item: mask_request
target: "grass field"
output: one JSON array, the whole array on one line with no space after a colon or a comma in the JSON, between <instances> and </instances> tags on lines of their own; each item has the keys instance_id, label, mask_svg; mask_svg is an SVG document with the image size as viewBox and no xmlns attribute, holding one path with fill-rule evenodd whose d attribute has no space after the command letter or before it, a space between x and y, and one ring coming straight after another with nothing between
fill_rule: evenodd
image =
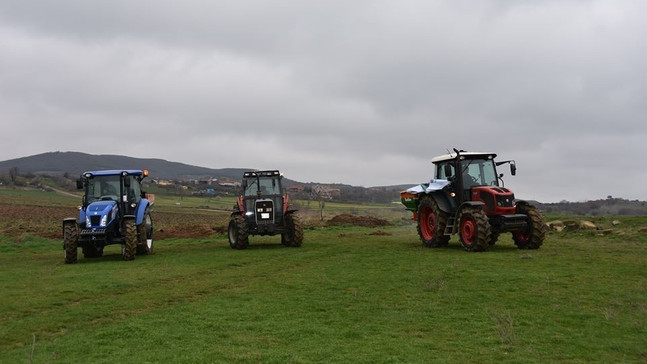
<instances>
[{"instance_id":1,"label":"grass field","mask_svg":"<svg viewBox=\"0 0 647 364\"><path fill-rule=\"evenodd\" d=\"M108 246L102 259L80 259L78 264L64 265L60 239L48 239L29 234L0 237L0 363L99 363L103 362L174 363L262 362L267 363L358 362L362 363L485 362L583 362L628 363L647 362L647 234L636 231L647 224L647 217L618 219L623 223L610 235L576 230L549 234L541 250L518 251L507 234L487 253L465 253L453 237L448 249L425 249L420 244L413 225L396 225L384 228L314 227L307 230L302 248L284 248L277 237L252 237L249 250L231 250L223 233L188 239L164 239L156 242L157 255L139 257L131 262L122 262L119 246ZM599 225L611 225L611 218L598 218Z\"/></svg>"}]
</instances>

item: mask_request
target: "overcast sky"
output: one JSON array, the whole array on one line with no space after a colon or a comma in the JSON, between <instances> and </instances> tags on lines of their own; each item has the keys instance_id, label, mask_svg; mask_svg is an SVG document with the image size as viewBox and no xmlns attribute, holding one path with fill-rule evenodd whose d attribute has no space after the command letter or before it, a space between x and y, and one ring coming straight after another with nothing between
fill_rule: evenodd
<instances>
[{"instance_id":1,"label":"overcast sky","mask_svg":"<svg viewBox=\"0 0 647 364\"><path fill-rule=\"evenodd\" d=\"M647 32L647 1L525 0L314 1L296 0L270 1L59 0L55 1L0 0L0 161L53 151L71 151L163 159L212 168L280 168L287 177L300 181L373 186L425 182L433 176L432 158L456 147L470 151L491 151L518 163L517 177L504 170L506 184L518 197L546 202L580 201L612 197L647 200Z\"/></svg>"}]
</instances>

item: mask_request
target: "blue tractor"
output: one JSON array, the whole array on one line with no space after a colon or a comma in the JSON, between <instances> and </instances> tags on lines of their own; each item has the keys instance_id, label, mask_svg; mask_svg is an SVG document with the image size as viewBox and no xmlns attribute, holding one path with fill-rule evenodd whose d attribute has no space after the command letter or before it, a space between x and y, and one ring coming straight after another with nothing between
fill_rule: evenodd
<instances>
[{"instance_id":1,"label":"blue tractor","mask_svg":"<svg viewBox=\"0 0 647 364\"><path fill-rule=\"evenodd\" d=\"M77 248L81 247L85 258L101 257L105 246L113 244L121 244L123 260L133 260L136 254L141 255L154 254L153 235L153 222L151 216L153 197L143 192L141 188L141 182L148 174L148 170L105 170L84 172L77 182L77 188L84 190L82 205L79 209L79 218L64 218L63 223L63 248L65 252L65 263L70 264L77 262Z\"/></svg>"}]
</instances>

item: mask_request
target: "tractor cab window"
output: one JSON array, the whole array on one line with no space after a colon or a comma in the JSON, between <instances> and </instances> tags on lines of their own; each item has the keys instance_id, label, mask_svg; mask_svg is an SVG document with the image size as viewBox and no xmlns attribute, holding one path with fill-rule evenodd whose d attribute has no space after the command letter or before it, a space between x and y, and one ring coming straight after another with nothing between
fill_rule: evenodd
<instances>
[{"instance_id":1,"label":"tractor cab window","mask_svg":"<svg viewBox=\"0 0 647 364\"><path fill-rule=\"evenodd\" d=\"M127 200L130 202L138 203L141 199L141 188L140 184L137 179L133 176L127 176L126 178L130 179L129 183L129 187L128 187L126 192L127 194Z\"/></svg>"},{"instance_id":2,"label":"tractor cab window","mask_svg":"<svg viewBox=\"0 0 647 364\"><path fill-rule=\"evenodd\" d=\"M87 202L90 202L98 200L112 200L119 201L120 181L120 175L115 175L113 176L96 176L88 180L87 187Z\"/></svg>"},{"instance_id":3,"label":"tractor cab window","mask_svg":"<svg viewBox=\"0 0 647 364\"><path fill-rule=\"evenodd\" d=\"M244 195L247 196L268 195L281 195L280 184L276 178L264 178L262 177L257 179L251 179L247 181L247 185L245 188Z\"/></svg>"},{"instance_id":4,"label":"tractor cab window","mask_svg":"<svg viewBox=\"0 0 647 364\"><path fill-rule=\"evenodd\" d=\"M496 173L493 160L489 159L473 159L462 161L462 166L463 184L466 189L473 186L486 185L498 185L498 181L496 177Z\"/></svg>"},{"instance_id":5,"label":"tractor cab window","mask_svg":"<svg viewBox=\"0 0 647 364\"><path fill-rule=\"evenodd\" d=\"M261 189L261 193L264 195L280 195L281 193L280 188L280 184L279 184L277 179L273 178L263 178L259 179Z\"/></svg>"}]
</instances>

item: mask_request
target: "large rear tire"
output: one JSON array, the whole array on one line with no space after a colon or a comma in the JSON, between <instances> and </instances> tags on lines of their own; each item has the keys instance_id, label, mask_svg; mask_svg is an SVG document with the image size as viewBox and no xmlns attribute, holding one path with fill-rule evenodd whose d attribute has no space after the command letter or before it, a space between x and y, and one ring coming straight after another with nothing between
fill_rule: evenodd
<instances>
[{"instance_id":1,"label":"large rear tire","mask_svg":"<svg viewBox=\"0 0 647 364\"><path fill-rule=\"evenodd\" d=\"M437 203L432 196L423 196L420 200L418 208L418 223L417 227L418 233L422 242L423 246L435 248L443 247L447 246L450 239L450 237L444 234L447 223L448 217L447 213L441 211Z\"/></svg>"},{"instance_id":2,"label":"large rear tire","mask_svg":"<svg viewBox=\"0 0 647 364\"><path fill-rule=\"evenodd\" d=\"M542 245L545 238L545 224L542 216L539 212L536 207L529 205L517 205L517 213L527 215L528 219L528 224L525 230L513 232L512 235L515 245L520 249L537 249Z\"/></svg>"},{"instance_id":3,"label":"large rear tire","mask_svg":"<svg viewBox=\"0 0 647 364\"><path fill-rule=\"evenodd\" d=\"M139 225L137 227L138 242L137 249L137 255L150 255L155 254L153 236L153 223L151 215L148 208L145 210L143 222Z\"/></svg>"},{"instance_id":4,"label":"large rear tire","mask_svg":"<svg viewBox=\"0 0 647 364\"><path fill-rule=\"evenodd\" d=\"M289 247L299 247L302 245L304 236L303 229L303 224L301 219L299 215L295 212L289 212L285 214L285 224L288 228L289 232L281 234L282 244Z\"/></svg>"},{"instance_id":5,"label":"large rear tire","mask_svg":"<svg viewBox=\"0 0 647 364\"><path fill-rule=\"evenodd\" d=\"M77 227L75 222L65 222L63 226L63 243L65 255L65 264L72 264L77 263L77 252L79 235Z\"/></svg>"},{"instance_id":6,"label":"large rear tire","mask_svg":"<svg viewBox=\"0 0 647 364\"><path fill-rule=\"evenodd\" d=\"M460 214L459 223L459 234L461 243L466 251L484 251L489 247L491 239L491 228L486 215L482 208L476 207L464 207Z\"/></svg>"},{"instance_id":7,"label":"large rear tire","mask_svg":"<svg viewBox=\"0 0 647 364\"><path fill-rule=\"evenodd\" d=\"M248 226L244 216L236 214L238 215L232 215L230 222L228 226L228 234L230 247L238 250L245 249L249 246L248 233Z\"/></svg>"},{"instance_id":8,"label":"large rear tire","mask_svg":"<svg viewBox=\"0 0 647 364\"><path fill-rule=\"evenodd\" d=\"M122 245L122 256L124 260L129 261L135 259L136 252L138 239L137 231L137 227L133 218L129 218L124 220L123 225L123 229L125 241L124 245Z\"/></svg>"}]
</instances>

